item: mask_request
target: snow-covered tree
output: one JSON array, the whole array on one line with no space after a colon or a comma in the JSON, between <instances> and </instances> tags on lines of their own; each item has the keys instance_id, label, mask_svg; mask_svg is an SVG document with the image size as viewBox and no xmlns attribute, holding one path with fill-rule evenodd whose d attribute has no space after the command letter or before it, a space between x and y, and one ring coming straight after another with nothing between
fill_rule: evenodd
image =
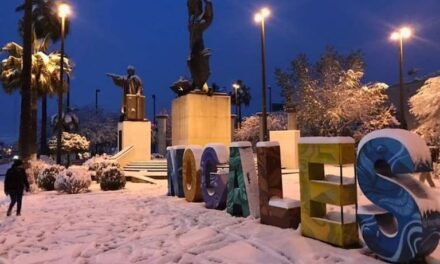
<instances>
[{"instance_id":1,"label":"snow-covered tree","mask_svg":"<svg viewBox=\"0 0 440 264\"><path fill-rule=\"evenodd\" d=\"M234 141L250 141L254 146L259 141L260 125L260 116L254 115L244 119L241 128L235 130L234 137ZM287 130L287 117L285 113L272 113L268 115L268 120L267 124L268 126L268 130Z\"/></svg>"},{"instance_id":2,"label":"snow-covered tree","mask_svg":"<svg viewBox=\"0 0 440 264\"><path fill-rule=\"evenodd\" d=\"M351 136L358 140L367 133L374 130L397 125L394 115L395 110L388 105L384 86L380 84L363 85L361 81L364 74L364 65L362 55L359 51L353 52L346 56L341 55L334 48L328 48L314 65L310 64L304 53L291 62L291 67L286 71L276 69L277 84L282 88L282 95L285 99L287 106L294 106L298 112L298 122L302 135L307 136Z\"/></svg>"},{"instance_id":3,"label":"snow-covered tree","mask_svg":"<svg viewBox=\"0 0 440 264\"><path fill-rule=\"evenodd\" d=\"M80 122L80 133L89 139L91 144L91 149L93 153L101 153L110 152L111 149L117 145L117 124L119 119L119 115L115 113L111 113L100 110L96 112L95 108L88 107L84 107L75 111L79 118Z\"/></svg>"},{"instance_id":4,"label":"snow-covered tree","mask_svg":"<svg viewBox=\"0 0 440 264\"><path fill-rule=\"evenodd\" d=\"M440 144L440 75L439 77L429 78L425 83L418 91L414 96L410 98L410 111L416 118L419 124L418 128L415 130L420 134L421 134L428 143L437 145Z\"/></svg>"},{"instance_id":5,"label":"snow-covered tree","mask_svg":"<svg viewBox=\"0 0 440 264\"><path fill-rule=\"evenodd\" d=\"M78 134L63 132L62 135L62 144L61 148L62 152L67 153L78 153L87 152L89 149L90 143L87 139L87 138ZM52 137L49 141L49 147L51 151L56 151L57 142L56 137Z\"/></svg>"}]
</instances>

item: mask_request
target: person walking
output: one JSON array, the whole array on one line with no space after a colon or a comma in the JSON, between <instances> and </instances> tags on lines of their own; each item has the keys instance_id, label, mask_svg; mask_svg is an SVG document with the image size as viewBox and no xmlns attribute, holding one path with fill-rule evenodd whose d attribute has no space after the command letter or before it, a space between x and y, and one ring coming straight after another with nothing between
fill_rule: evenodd
<instances>
[{"instance_id":1,"label":"person walking","mask_svg":"<svg viewBox=\"0 0 440 264\"><path fill-rule=\"evenodd\" d=\"M7 217L11 215L13 207L17 202L17 208L16 215L20 217L22 203L23 191L29 192L29 185L26 174L25 170L23 167L23 163L20 159L16 159L11 167L6 174L4 186L4 190L5 194L10 196L11 200L7 213Z\"/></svg>"}]
</instances>

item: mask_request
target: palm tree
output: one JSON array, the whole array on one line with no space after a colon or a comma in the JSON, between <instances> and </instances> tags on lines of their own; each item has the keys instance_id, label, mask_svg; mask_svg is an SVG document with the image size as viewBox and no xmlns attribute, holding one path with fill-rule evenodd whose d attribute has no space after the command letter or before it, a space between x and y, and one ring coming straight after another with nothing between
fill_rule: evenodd
<instances>
[{"instance_id":1,"label":"palm tree","mask_svg":"<svg viewBox=\"0 0 440 264\"><path fill-rule=\"evenodd\" d=\"M53 44L61 39L61 22L56 12L57 12L56 6L59 1L55 0L32 0L33 9L32 12L32 23L37 39L41 39L45 38L49 33ZM24 23L23 19L19 20L19 25L18 29L21 35L23 33ZM70 24L68 20L66 20L65 29L65 36L69 33ZM16 8L16 11L20 12L24 10L24 3Z\"/></svg>"},{"instance_id":2,"label":"palm tree","mask_svg":"<svg viewBox=\"0 0 440 264\"><path fill-rule=\"evenodd\" d=\"M32 120L31 107L31 79L32 57L32 0L25 0L24 7L23 32L23 43L24 49L22 57L22 67L17 71L12 74L19 72L19 78L21 81L21 101L20 124L19 149L21 158L26 161L34 158L36 151L36 141L32 142L30 135L32 129L31 118Z\"/></svg>"},{"instance_id":3,"label":"palm tree","mask_svg":"<svg viewBox=\"0 0 440 264\"><path fill-rule=\"evenodd\" d=\"M242 116L241 105L249 106L252 97L250 93L250 87L246 86L242 80L237 80L235 84L237 84L239 88L235 89L231 92L229 94L231 97L231 102L233 105L238 106L238 123L241 124L242 120Z\"/></svg>"},{"instance_id":4,"label":"palm tree","mask_svg":"<svg viewBox=\"0 0 440 264\"><path fill-rule=\"evenodd\" d=\"M31 104L31 127L28 136L32 142L36 141L37 117L37 102L38 96L56 94L60 81L60 63L61 57L59 53L53 52L48 55L45 52L48 46L49 36L42 41L34 40L31 70L31 85L32 89ZM21 71L22 65L23 48L16 43L12 42L6 45L1 51L6 52L10 55L6 59L2 61L0 72L0 80L6 93L11 93L21 88L22 80L22 75ZM71 64L68 58L65 58L64 63L64 67L66 74L70 74L72 70ZM62 88L65 92L67 85L65 82Z\"/></svg>"},{"instance_id":5,"label":"palm tree","mask_svg":"<svg viewBox=\"0 0 440 264\"><path fill-rule=\"evenodd\" d=\"M45 39L49 36L54 43L61 39L61 22L56 12L57 0L32 0L32 23L34 31L34 39ZM47 146L47 94L43 92L41 95L42 113L41 125L40 140L40 147L41 145L40 153L47 155L49 152ZM23 19L19 21L19 32L23 35L24 21ZM65 27L65 36L69 33L70 24L69 20L66 20ZM24 10L24 5L21 5L15 9L19 12ZM34 124L35 128L35 135L32 136L36 139L36 124Z\"/></svg>"}]
</instances>

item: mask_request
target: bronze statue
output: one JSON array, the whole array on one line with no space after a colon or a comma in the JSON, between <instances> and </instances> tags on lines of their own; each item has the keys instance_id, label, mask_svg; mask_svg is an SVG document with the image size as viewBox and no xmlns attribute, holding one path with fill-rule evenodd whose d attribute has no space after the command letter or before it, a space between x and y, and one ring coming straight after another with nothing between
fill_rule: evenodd
<instances>
[{"instance_id":1,"label":"bronze statue","mask_svg":"<svg viewBox=\"0 0 440 264\"><path fill-rule=\"evenodd\" d=\"M202 0L187 0L189 16L188 27L190 35L190 46L191 52L188 61L188 65L191 73L193 84L193 89L198 89L202 90L210 75L209 58L211 54L209 49L206 49L204 45L203 34L206 29L210 26L213 20L213 6L211 0L203 0L204 4L203 6Z\"/></svg>"},{"instance_id":2,"label":"bronze statue","mask_svg":"<svg viewBox=\"0 0 440 264\"><path fill-rule=\"evenodd\" d=\"M143 120L144 114L143 115L144 107L144 102L145 98L143 95L143 86L140 77L135 74L135 68L132 66L128 66L127 71L127 75L125 76L118 75L112 74L107 73L106 75L112 78L115 85L122 88L123 95L122 100L121 112L124 120ZM137 112L132 115L130 115L130 112ZM132 105L131 100L136 100ZM130 99L130 107L128 104Z\"/></svg>"}]
</instances>

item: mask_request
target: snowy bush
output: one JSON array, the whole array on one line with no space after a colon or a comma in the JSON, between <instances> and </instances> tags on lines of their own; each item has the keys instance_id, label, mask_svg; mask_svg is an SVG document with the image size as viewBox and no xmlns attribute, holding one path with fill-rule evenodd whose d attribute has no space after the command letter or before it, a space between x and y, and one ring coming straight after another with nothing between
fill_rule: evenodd
<instances>
[{"instance_id":1,"label":"snowy bush","mask_svg":"<svg viewBox=\"0 0 440 264\"><path fill-rule=\"evenodd\" d=\"M88 170L92 172L92 175L98 183L104 169L108 168L109 167L115 167L119 168L120 166L116 161L112 160L110 160L110 156L104 155L102 156L96 156L86 161L84 164L88 169Z\"/></svg>"},{"instance_id":2,"label":"snowy bush","mask_svg":"<svg viewBox=\"0 0 440 264\"><path fill-rule=\"evenodd\" d=\"M63 166L53 165L49 166L48 166L42 170L38 176L38 180L37 181L38 187L44 190L49 191L53 190L55 189L54 185L55 181L59 174L63 172L65 169Z\"/></svg>"},{"instance_id":3,"label":"snowy bush","mask_svg":"<svg viewBox=\"0 0 440 264\"><path fill-rule=\"evenodd\" d=\"M118 190L124 188L126 183L126 179L123 170L118 167L112 166L106 168L102 171L102 175L100 177L100 186L103 191L114 190Z\"/></svg>"},{"instance_id":4,"label":"snowy bush","mask_svg":"<svg viewBox=\"0 0 440 264\"><path fill-rule=\"evenodd\" d=\"M91 184L91 174L86 167L80 166L72 166L67 169L62 171L56 178L54 186L57 191L66 193L71 194L76 194L81 192L86 191Z\"/></svg>"},{"instance_id":5,"label":"snowy bush","mask_svg":"<svg viewBox=\"0 0 440 264\"><path fill-rule=\"evenodd\" d=\"M38 177L43 170L49 166L47 163L41 160L30 160L26 169L26 173L30 187L30 191L33 193L37 191L38 189L37 183L38 179Z\"/></svg>"}]
</instances>

